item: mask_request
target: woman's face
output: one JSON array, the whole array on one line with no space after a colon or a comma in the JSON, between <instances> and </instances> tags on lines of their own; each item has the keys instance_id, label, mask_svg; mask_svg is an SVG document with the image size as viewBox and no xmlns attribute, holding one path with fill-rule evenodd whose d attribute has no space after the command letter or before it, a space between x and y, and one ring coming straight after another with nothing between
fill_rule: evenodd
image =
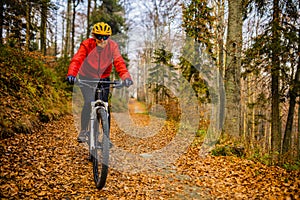
<instances>
[{"instance_id":1,"label":"woman's face","mask_svg":"<svg viewBox=\"0 0 300 200\"><path fill-rule=\"evenodd\" d=\"M96 42L97 46L101 47L102 48L103 48L107 45L108 41L106 40L101 39L101 40L96 39Z\"/></svg>"},{"instance_id":2,"label":"woman's face","mask_svg":"<svg viewBox=\"0 0 300 200\"><path fill-rule=\"evenodd\" d=\"M108 43L108 42L107 38L106 40L102 39L97 39L94 34L93 37L96 41L96 45L102 48L106 48L105 47Z\"/></svg>"}]
</instances>

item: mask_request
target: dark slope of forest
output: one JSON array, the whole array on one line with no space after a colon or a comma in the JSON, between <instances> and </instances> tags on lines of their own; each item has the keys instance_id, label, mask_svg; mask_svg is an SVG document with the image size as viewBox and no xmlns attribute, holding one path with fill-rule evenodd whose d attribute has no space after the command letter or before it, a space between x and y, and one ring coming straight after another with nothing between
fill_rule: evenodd
<instances>
[{"instance_id":1,"label":"dark slope of forest","mask_svg":"<svg viewBox=\"0 0 300 200\"><path fill-rule=\"evenodd\" d=\"M0 49L0 105L0 138L5 138L21 132L25 133L32 132L38 129L43 122L48 122L68 112L69 108L68 102L68 92L61 89L68 87L63 82L61 77L57 71L58 67L53 57L45 57L37 53L27 52L12 48L2 46Z\"/></svg>"}]
</instances>

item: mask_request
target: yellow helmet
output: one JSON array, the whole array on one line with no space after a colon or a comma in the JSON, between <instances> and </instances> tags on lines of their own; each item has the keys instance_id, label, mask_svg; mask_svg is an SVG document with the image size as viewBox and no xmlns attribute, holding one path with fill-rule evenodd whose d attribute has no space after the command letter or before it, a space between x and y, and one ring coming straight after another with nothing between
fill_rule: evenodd
<instances>
[{"instance_id":1,"label":"yellow helmet","mask_svg":"<svg viewBox=\"0 0 300 200\"><path fill-rule=\"evenodd\" d=\"M93 27L92 32L94 34L106 35L110 35L108 36L112 35L112 30L110 26L108 24L103 22L98 22L100 23L96 23Z\"/></svg>"}]
</instances>

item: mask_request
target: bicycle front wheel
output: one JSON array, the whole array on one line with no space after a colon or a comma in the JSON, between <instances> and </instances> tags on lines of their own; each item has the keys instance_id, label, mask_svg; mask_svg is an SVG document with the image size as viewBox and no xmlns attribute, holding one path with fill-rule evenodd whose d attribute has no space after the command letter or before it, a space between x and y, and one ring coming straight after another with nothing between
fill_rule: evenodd
<instances>
[{"instance_id":1,"label":"bicycle front wheel","mask_svg":"<svg viewBox=\"0 0 300 200\"><path fill-rule=\"evenodd\" d=\"M105 185L107 177L108 172L109 160L109 150L110 146L109 131L109 127L108 114L104 108L100 108L97 112L97 119L94 124L95 136L95 147L92 151L92 155L93 171L94 179L96 186L98 189L102 189Z\"/></svg>"}]
</instances>

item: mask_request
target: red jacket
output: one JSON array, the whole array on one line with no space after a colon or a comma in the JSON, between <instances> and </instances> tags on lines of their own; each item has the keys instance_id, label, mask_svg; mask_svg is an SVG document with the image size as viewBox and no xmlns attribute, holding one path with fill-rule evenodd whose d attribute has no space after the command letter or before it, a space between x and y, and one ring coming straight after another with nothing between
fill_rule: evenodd
<instances>
[{"instance_id":1,"label":"red jacket","mask_svg":"<svg viewBox=\"0 0 300 200\"><path fill-rule=\"evenodd\" d=\"M72 59L70 63L67 76L77 76L77 74L87 78L105 78L109 77L112 70L112 65L113 63L121 79L124 80L131 77L126 67L124 60L121 55L119 50L118 45L114 40L108 39L108 43L104 49L96 48L96 44L95 39L91 38L83 41L80 46L77 52Z\"/></svg>"}]
</instances>

